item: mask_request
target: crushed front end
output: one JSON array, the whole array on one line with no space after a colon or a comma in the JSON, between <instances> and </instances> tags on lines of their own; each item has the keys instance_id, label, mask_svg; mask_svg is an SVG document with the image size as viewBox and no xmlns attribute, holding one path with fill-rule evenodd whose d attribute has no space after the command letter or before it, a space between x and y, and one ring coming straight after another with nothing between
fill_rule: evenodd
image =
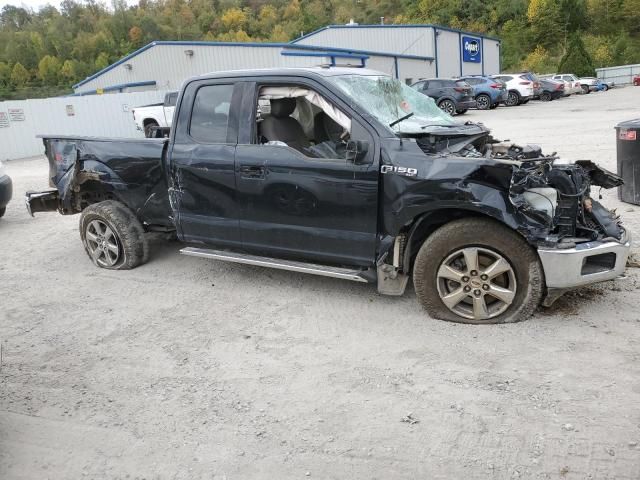
<instances>
[{"instance_id":1,"label":"crushed front end","mask_svg":"<svg viewBox=\"0 0 640 480\"><path fill-rule=\"evenodd\" d=\"M501 190L506 189L507 201L515 214L511 226L519 231L537 251L544 270L547 294L544 304L548 306L568 289L613 279L623 274L631 246L631 235L623 226L618 215L593 198L594 194L600 198L598 190L618 187L624 183L621 178L588 160L564 163L554 154L544 155L539 147L534 145L521 146L495 140L481 124L466 124L457 133L436 130L417 138L418 145L423 152L435 158L462 157L478 164L478 169L461 180L462 190L470 181L495 183ZM488 180L493 176L485 174L492 168L488 163L511 171L509 184Z\"/></svg>"},{"instance_id":2,"label":"crushed front end","mask_svg":"<svg viewBox=\"0 0 640 480\"><path fill-rule=\"evenodd\" d=\"M509 193L512 202L524 215L547 228L526 232L537 248L544 270L548 294L544 304L549 305L567 289L613 279L623 274L631 246L631 234L623 227L619 216L591 197L594 187L609 189L620 186L623 182L621 178L585 159L571 164L561 164L555 156L543 157L538 147L520 148L519 166L514 171Z\"/></svg>"}]
</instances>

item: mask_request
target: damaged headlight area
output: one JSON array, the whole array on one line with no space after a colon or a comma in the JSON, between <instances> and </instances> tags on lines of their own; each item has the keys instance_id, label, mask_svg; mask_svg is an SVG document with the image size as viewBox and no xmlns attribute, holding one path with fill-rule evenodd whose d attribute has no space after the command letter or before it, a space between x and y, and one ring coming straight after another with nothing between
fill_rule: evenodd
<instances>
[{"instance_id":1,"label":"damaged headlight area","mask_svg":"<svg viewBox=\"0 0 640 480\"><path fill-rule=\"evenodd\" d=\"M559 164L555 156L545 157L540 156L522 160L520 166L515 166L509 191L510 200L521 213L538 223L547 226L544 238L538 238L548 244L555 244L571 247L578 243L606 239L620 240L625 232L616 213L607 209L591 197L591 187L611 188L619 186L623 183L621 178L587 160L578 161L573 164Z\"/></svg>"}]
</instances>

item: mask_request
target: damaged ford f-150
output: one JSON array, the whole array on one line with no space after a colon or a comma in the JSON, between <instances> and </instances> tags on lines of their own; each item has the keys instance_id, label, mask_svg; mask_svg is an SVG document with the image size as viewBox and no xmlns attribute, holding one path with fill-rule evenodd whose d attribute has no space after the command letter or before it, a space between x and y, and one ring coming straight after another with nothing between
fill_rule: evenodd
<instances>
[{"instance_id":1,"label":"damaged ford f-150","mask_svg":"<svg viewBox=\"0 0 640 480\"><path fill-rule=\"evenodd\" d=\"M624 272L631 239L616 215L592 198L592 189L619 187L622 179L589 161L563 163L554 155L544 155L538 147L497 141L481 123L457 123L429 98L381 73L362 69L314 68L221 72L187 80L179 96L169 139L130 140L42 135L50 167L50 190L26 193L29 212L57 211L63 214L80 213L80 237L89 256L97 266L109 269L131 269L145 262L149 253L145 232L174 232L185 245L183 254L366 282L376 282L380 294L401 295L412 276L418 299L432 317L466 323L495 323L519 321L529 317L541 302L548 305L567 289L615 278Z\"/></svg>"}]
</instances>

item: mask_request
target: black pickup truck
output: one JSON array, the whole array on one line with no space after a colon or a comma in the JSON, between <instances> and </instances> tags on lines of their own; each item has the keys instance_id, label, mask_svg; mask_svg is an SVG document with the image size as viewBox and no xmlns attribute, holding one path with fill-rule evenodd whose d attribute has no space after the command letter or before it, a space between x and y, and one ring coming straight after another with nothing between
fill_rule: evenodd
<instances>
[{"instance_id":1,"label":"black pickup truck","mask_svg":"<svg viewBox=\"0 0 640 480\"><path fill-rule=\"evenodd\" d=\"M472 323L511 322L526 319L542 301L548 305L567 289L615 278L624 272L631 239L618 218L589 195L591 187L619 187L622 179L588 161L562 163L553 155L543 155L539 148L496 141L482 123L457 123L429 98L383 74L363 69L316 68L239 71L205 75L186 82L179 96L169 139L130 140L43 135L52 190L26 193L29 212L57 211L63 214L81 213L80 236L88 255L99 268L129 269L146 262L148 249L145 232L157 231L174 232L185 245L183 254L366 282L376 282L380 294L402 295L411 275L419 301L433 318Z\"/></svg>"}]
</instances>

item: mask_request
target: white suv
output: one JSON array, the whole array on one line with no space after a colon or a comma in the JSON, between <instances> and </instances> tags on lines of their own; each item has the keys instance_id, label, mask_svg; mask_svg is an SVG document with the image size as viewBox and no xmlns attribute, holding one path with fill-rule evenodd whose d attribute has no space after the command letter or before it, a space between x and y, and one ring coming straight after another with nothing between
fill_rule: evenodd
<instances>
[{"instance_id":1,"label":"white suv","mask_svg":"<svg viewBox=\"0 0 640 480\"><path fill-rule=\"evenodd\" d=\"M525 74L501 74L492 76L492 78L499 80L505 83L508 94L507 100L505 102L505 106L514 106L527 103L534 95L534 82L529 79Z\"/></svg>"},{"instance_id":2,"label":"white suv","mask_svg":"<svg viewBox=\"0 0 640 480\"><path fill-rule=\"evenodd\" d=\"M571 74L554 74L551 78L557 81L563 81L565 84L565 95L570 95L576 93L582 93L583 91L579 79L575 75Z\"/></svg>"}]
</instances>

